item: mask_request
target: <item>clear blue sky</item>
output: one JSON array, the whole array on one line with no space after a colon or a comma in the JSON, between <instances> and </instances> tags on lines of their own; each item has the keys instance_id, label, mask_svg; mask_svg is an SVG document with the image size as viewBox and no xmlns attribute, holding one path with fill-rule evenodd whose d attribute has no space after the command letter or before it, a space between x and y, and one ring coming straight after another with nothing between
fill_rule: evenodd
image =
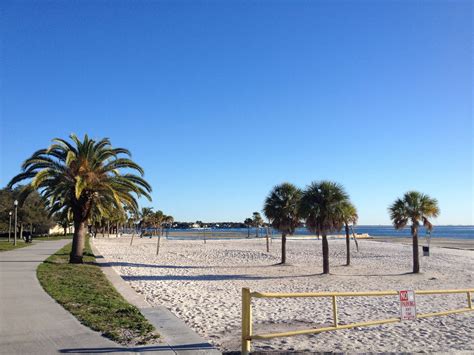
<instances>
[{"instance_id":1,"label":"clear blue sky","mask_svg":"<svg viewBox=\"0 0 474 355\"><path fill-rule=\"evenodd\" d=\"M147 178L154 188L152 205L179 220L240 221L261 209L265 196L274 185L287 180L303 187L313 180L330 179L343 183L359 210L360 224L388 224L387 206L406 191L414 188L438 198L442 212L437 224L473 224L473 140L472 3L468 1L95 1L6 1L1 2L1 187L19 171L21 162L37 149L48 146L51 138L86 133L96 138L109 137L114 145L130 148L134 159L145 168Z\"/></svg>"}]
</instances>

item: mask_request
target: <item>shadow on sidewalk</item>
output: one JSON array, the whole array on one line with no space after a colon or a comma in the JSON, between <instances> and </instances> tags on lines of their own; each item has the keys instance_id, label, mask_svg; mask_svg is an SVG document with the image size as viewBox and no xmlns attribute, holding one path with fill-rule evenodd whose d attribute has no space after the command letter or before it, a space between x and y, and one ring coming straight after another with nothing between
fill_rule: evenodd
<instances>
[{"instance_id":1,"label":"shadow on sidewalk","mask_svg":"<svg viewBox=\"0 0 474 355\"><path fill-rule=\"evenodd\" d=\"M93 348L80 348L60 349L59 352L62 353L100 353L123 352L138 352L136 353L153 351L155 352L175 350L175 351L184 350L215 350L212 346L207 343L195 343L193 344L186 344L174 346L170 347L171 346L165 345L132 347L126 348L128 347L115 347Z\"/></svg>"}]
</instances>

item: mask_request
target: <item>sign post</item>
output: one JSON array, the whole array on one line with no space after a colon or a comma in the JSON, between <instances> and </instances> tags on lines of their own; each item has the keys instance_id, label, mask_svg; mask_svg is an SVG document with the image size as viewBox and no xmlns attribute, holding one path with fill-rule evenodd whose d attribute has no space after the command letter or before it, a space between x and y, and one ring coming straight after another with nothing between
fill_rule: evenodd
<instances>
[{"instance_id":1,"label":"sign post","mask_svg":"<svg viewBox=\"0 0 474 355\"><path fill-rule=\"evenodd\" d=\"M412 290L403 290L399 292L400 306L400 317L402 321L407 320L416 320L416 307L415 292Z\"/></svg>"}]
</instances>

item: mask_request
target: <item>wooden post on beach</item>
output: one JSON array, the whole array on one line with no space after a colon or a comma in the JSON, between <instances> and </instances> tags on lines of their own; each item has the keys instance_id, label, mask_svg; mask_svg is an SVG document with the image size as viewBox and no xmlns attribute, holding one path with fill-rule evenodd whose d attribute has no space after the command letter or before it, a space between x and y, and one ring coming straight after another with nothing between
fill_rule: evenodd
<instances>
[{"instance_id":1,"label":"wooden post on beach","mask_svg":"<svg viewBox=\"0 0 474 355\"><path fill-rule=\"evenodd\" d=\"M266 251L268 254L269 250L269 229L267 226L266 231Z\"/></svg>"},{"instance_id":2,"label":"wooden post on beach","mask_svg":"<svg viewBox=\"0 0 474 355\"><path fill-rule=\"evenodd\" d=\"M472 298L471 292L468 291L467 294L468 308L473 309Z\"/></svg>"},{"instance_id":3,"label":"wooden post on beach","mask_svg":"<svg viewBox=\"0 0 474 355\"><path fill-rule=\"evenodd\" d=\"M334 327L338 328L338 314L337 303L336 296L333 295L332 297L333 315L333 323Z\"/></svg>"},{"instance_id":4,"label":"wooden post on beach","mask_svg":"<svg viewBox=\"0 0 474 355\"><path fill-rule=\"evenodd\" d=\"M250 337L252 332L252 323L251 300L251 296L249 288L242 288L242 345L241 354L246 355L250 354L251 346L251 341Z\"/></svg>"},{"instance_id":5,"label":"wooden post on beach","mask_svg":"<svg viewBox=\"0 0 474 355\"><path fill-rule=\"evenodd\" d=\"M158 234L157 247L156 254L158 257L160 247L161 233Z\"/></svg>"}]
</instances>

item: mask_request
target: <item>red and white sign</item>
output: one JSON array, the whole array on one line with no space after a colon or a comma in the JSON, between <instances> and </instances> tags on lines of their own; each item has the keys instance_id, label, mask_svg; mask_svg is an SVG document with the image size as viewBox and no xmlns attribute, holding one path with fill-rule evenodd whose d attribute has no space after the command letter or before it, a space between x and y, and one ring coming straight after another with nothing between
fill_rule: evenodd
<instances>
[{"instance_id":1,"label":"red and white sign","mask_svg":"<svg viewBox=\"0 0 474 355\"><path fill-rule=\"evenodd\" d=\"M412 290L401 290L403 291L399 291L400 305L400 314L401 320L415 320L416 318L416 307L415 292Z\"/></svg>"}]
</instances>

